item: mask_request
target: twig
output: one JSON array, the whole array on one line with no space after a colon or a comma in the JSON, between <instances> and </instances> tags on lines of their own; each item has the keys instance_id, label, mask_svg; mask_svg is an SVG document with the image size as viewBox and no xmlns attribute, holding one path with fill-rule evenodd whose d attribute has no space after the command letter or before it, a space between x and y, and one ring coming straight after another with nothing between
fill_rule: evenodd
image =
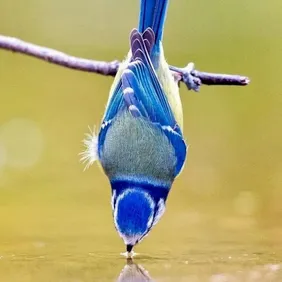
<instances>
[{"instance_id":1,"label":"twig","mask_svg":"<svg viewBox=\"0 0 282 282\"><path fill-rule=\"evenodd\" d=\"M57 65L72 69L88 72L96 73L108 76L114 76L118 69L120 62L116 60L110 62L98 61L75 57L56 50L26 42L16 38L0 35L0 49L8 50L13 52L20 53L35 57ZM250 80L246 77L237 75L218 74L196 71L193 63L189 63L186 68L181 68L170 66L171 71L173 72L177 80L185 83L188 89L192 89L198 91L201 84L212 85L239 85L243 86L249 84Z\"/></svg>"},{"instance_id":2,"label":"twig","mask_svg":"<svg viewBox=\"0 0 282 282\"><path fill-rule=\"evenodd\" d=\"M16 38L5 36L0 35L0 48L8 50L13 52L20 53L38 58L46 61L50 63L56 64L64 67L87 72L91 72L100 74L105 75L114 76L116 73L119 66L119 62L117 61L108 62L91 60L75 57L56 50L26 42Z\"/></svg>"},{"instance_id":3,"label":"twig","mask_svg":"<svg viewBox=\"0 0 282 282\"><path fill-rule=\"evenodd\" d=\"M179 76L178 80L184 82L189 90L199 91L201 84L210 85L226 85L245 86L250 83L250 79L247 77L239 75L222 74L218 74L198 71L194 69L194 63L189 63L185 68L181 68L170 66L170 70L176 73L176 80L177 78L177 73Z\"/></svg>"}]
</instances>

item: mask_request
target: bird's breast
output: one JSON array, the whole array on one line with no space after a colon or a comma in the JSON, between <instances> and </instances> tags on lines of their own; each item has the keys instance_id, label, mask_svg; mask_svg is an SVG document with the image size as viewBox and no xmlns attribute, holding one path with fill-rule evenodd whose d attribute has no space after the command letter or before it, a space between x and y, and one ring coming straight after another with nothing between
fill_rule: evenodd
<instances>
[{"instance_id":1,"label":"bird's breast","mask_svg":"<svg viewBox=\"0 0 282 282\"><path fill-rule=\"evenodd\" d=\"M132 177L136 177L140 176L150 178L171 182L173 178L176 162L175 152L173 147L166 136L160 128L144 118L135 118L126 110L124 110L115 117L111 124L111 125L106 134L104 142L101 147L100 160L104 170L110 179L122 176Z\"/></svg>"}]
</instances>

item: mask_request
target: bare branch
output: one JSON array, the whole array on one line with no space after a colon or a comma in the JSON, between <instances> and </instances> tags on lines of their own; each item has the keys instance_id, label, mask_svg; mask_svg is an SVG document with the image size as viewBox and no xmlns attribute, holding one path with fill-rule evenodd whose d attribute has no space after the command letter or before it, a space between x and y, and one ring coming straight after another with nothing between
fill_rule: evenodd
<instances>
[{"instance_id":1,"label":"bare branch","mask_svg":"<svg viewBox=\"0 0 282 282\"><path fill-rule=\"evenodd\" d=\"M194 69L194 63L189 63L185 68L181 68L170 66L170 70L173 71L176 79L185 83L185 84L189 90L199 91L201 84L210 85L226 85L245 86L249 84L250 80L248 77L238 75L222 74L218 74L198 71Z\"/></svg>"},{"instance_id":2,"label":"bare branch","mask_svg":"<svg viewBox=\"0 0 282 282\"><path fill-rule=\"evenodd\" d=\"M249 84L251 79L247 78L249 77L238 75L218 74L205 72L202 72L195 70L190 73L194 76L200 78L201 82L206 85L216 85L214 84L221 85L232 85L245 86Z\"/></svg>"},{"instance_id":3,"label":"bare branch","mask_svg":"<svg viewBox=\"0 0 282 282\"><path fill-rule=\"evenodd\" d=\"M44 47L39 46L31 43L26 42L16 38L5 36L0 36L0 48L8 50L13 52L20 53L35 57L46 61L50 63L56 64L64 67L87 72L91 72L100 74L105 75L114 76L116 73L119 66L119 62L117 61L108 62L91 60L80 58L75 57L56 50Z\"/></svg>"},{"instance_id":4,"label":"bare branch","mask_svg":"<svg viewBox=\"0 0 282 282\"><path fill-rule=\"evenodd\" d=\"M16 38L0 35L0 49L3 49L32 56L45 61L68 68L87 72L91 72L109 76L114 76L118 69L120 62L116 60L110 62L98 61L75 57L53 49L36 45L31 43L26 42ZM250 81L247 77L236 75L218 74L196 71L193 63L189 63L185 68L181 68L170 66L170 68L177 80L184 82L189 90L191 89L198 91L201 84L212 85L242 85L240 86L248 85Z\"/></svg>"}]
</instances>

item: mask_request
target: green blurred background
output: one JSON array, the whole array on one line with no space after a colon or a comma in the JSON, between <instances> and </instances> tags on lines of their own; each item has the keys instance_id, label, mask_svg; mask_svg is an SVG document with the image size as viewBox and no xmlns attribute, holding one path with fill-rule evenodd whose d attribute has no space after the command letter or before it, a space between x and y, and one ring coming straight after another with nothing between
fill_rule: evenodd
<instances>
[{"instance_id":1,"label":"green blurred background","mask_svg":"<svg viewBox=\"0 0 282 282\"><path fill-rule=\"evenodd\" d=\"M188 160L182 174L176 181L169 198L165 216L151 234L136 250L142 254L139 260L157 281L281 281L280 264L282 257L282 129L281 63L282 57L282 4L281 0L259 1L252 0L206 1L175 0L170 4L165 33L164 44L167 60L171 65L183 66L193 60L198 70L242 74L252 78L249 87L202 87L200 93L190 92L182 84L181 93L184 110L184 132L189 148ZM113 281L125 263L118 253L124 248L114 229L111 216L109 183L96 164L85 172L77 154L83 150L82 140L89 127L100 124L112 78L65 69L33 58L0 50L0 275L1 281ZM137 25L139 0L88 0L76 1L56 0L0 0L0 34L12 36L82 57L103 60L123 59L128 50L128 38L130 30ZM257 271L259 275L257 280L252 280L248 275ZM238 276L237 270L245 271L244 278ZM216 277L217 273L228 273L224 276Z\"/></svg>"}]
</instances>

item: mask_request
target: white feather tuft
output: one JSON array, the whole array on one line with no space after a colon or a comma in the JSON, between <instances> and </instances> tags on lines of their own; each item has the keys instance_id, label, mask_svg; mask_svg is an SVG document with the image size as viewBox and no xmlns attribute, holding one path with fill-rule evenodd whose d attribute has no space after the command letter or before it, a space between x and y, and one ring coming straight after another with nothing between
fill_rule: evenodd
<instances>
[{"instance_id":1,"label":"white feather tuft","mask_svg":"<svg viewBox=\"0 0 282 282\"><path fill-rule=\"evenodd\" d=\"M98 137L95 131L95 126L92 130L89 126L89 131L91 132L86 134L85 133L86 137L83 141L84 147L85 147L84 151L79 154L81 156L80 161L84 164L86 164L84 170L88 169L97 159L98 161Z\"/></svg>"}]
</instances>

